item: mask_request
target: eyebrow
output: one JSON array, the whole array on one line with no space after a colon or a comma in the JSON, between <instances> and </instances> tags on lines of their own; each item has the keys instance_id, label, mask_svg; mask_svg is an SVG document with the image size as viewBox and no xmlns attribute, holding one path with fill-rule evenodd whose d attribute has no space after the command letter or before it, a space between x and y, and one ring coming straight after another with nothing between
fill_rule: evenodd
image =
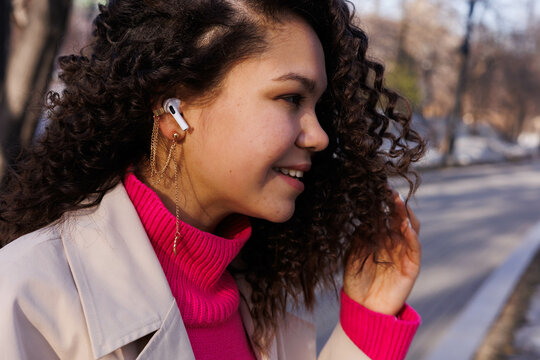
<instances>
[{"instance_id":1,"label":"eyebrow","mask_svg":"<svg viewBox=\"0 0 540 360\"><path fill-rule=\"evenodd\" d=\"M273 79L273 81L296 81L301 83L303 87L305 87L307 91L311 92L309 93L314 93L316 88L316 82L313 80L297 73L293 73L291 72L278 77Z\"/></svg>"}]
</instances>

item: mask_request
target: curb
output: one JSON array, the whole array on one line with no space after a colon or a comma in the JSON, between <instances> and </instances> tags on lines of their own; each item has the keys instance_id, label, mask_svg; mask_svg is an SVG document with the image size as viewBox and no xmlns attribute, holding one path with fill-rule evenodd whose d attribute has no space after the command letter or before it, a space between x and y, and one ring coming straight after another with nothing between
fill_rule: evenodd
<instances>
[{"instance_id":1,"label":"curb","mask_svg":"<svg viewBox=\"0 0 540 360\"><path fill-rule=\"evenodd\" d=\"M527 234L523 242L506 260L502 265L492 272L450 327L436 348L427 356L425 360L472 360L483 341L493 323L506 303L513 290L540 247L540 222L537 222Z\"/></svg>"},{"instance_id":2,"label":"curb","mask_svg":"<svg viewBox=\"0 0 540 360\"><path fill-rule=\"evenodd\" d=\"M474 161L467 164L459 164L461 163L450 164L436 163L424 166L415 164L414 167L415 171L424 172L434 171L452 168L465 168L469 167L486 165L503 164L517 164L536 160L540 158L540 155L536 154L526 154L528 155L517 157L510 157L499 160L484 160Z\"/></svg>"}]
</instances>

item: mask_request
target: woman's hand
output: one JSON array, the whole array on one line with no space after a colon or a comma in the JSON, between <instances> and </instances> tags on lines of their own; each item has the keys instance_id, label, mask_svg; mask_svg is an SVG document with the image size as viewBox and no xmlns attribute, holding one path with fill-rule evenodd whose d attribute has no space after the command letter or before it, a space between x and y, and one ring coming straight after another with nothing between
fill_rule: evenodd
<instances>
[{"instance_id":1,"label":"woman's hand","mask_svg":"<svg viewBox=\"0 0 540 360\"><path fill-rule=\"evenodd\" d=\"M372 311L389 315L398 315L411 291L420 270L421 248L418 236L420 225L416 217L410 208L408 210L409 218L407 214L406 205L397 192L394 191L395 210L390 216L390 236L397 237L397 246L390 251L381 250L378 255L378 260L386 263L375 263L372 255L367 259L362 270L359 272L363 259L351 259L346 267L344 277L344 291L349 297ZM390 242L388 235L384 234L384 238Z\"/></svg>"}]
</instances>

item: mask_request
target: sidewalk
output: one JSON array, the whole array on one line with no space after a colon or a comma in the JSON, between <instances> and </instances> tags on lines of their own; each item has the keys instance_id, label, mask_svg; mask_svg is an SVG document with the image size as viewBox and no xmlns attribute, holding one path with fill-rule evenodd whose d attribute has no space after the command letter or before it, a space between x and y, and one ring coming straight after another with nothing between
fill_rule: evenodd
<instances>
[{"instance_id":1,"label":"sidewalk","mask_svg":"<svg viewBox=\"0 0 540 360\"><path fill-rule=\"evenodd\" d=\"M515 360L531 360L540 358L538 331L540 320L538 316L540 288L540 250L536 255L518 283L513 293L510 297L500 315L490 330L488 335L477 353L475 360L492 360L496 359Z\"/></svg>"},{"instance_id":2,"label":"sidewalk","mask_svg":"<svg viewBox=\"0 0 540 360\"><path fill-rule=\"evenodd\" d=\"M525 322L517 328L513 335L513 351L514 353L507 358L514 360L527 360L540 359L540 285L536 284L523 317Z\"/></svg>"},{"instance_id":3,"label":"sidewalk","mask_svg":"<svg viewBox=\"0 0 540 360\"><path fill-rule=\"evenodd\" d=\"M527 321L516 328L512 326L513 334L504 331L505 326L499 326L498 334L493 335L492 327L499 319L503 309L507 312L506 308L510 298L540 248L540 221L529 232L523 242L507 259L502 265L491 274L455 321L435 350L430 353L427 359L432 360L473 360L479 348L494 346L496 350L486 352L477 359L498 359L525 360L540 359L540 285L536 279L535 288L528 291L533 294L530 302L526 299L526 308L510 309L515 324L520 321L516 317L525 317ZM485 340L488 334L492 337L505 339L497 340L499 344L485 344Z\"/></svg>"}]
</instances>

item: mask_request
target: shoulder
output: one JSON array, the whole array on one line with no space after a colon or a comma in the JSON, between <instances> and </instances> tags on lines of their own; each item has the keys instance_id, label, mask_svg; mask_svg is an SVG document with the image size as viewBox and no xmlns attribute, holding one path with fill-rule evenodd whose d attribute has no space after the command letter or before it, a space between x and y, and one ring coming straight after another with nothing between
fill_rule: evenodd
<instances>
[{"instance_id":1,"label":"shoulder","mask_svg":"<svg viewBox=\"0 0 540 360\"><path fill-rule=\"evenodd\" d=\"M65 254L63 244L57 226L52 225L38 230L23 236L11 242L0 250L0 288L7 290L6 286L12 290L19 287L34 284L39 280L43 284L65 280L66 276L57 277L60 274L70 275L69 266ZM13 294L11 292L1 291L4 294Z\"/></svg>"},{"instance_id":2,"label":"shoulder","mask_svg":"<svg viewBox=\"0 0 540 360\"><path fill-rule=\"evenodd\" d=\"M34 277L41 266L51 267L42 263L46 262L50 262L57 265L59 261L53 258L62 258L62 252L63 246L57 226L51 225L20 237L0 249L0 287L8 283L17 282L30 275ZM48 274L38 274L46 276Z\"/></svg>"},{"instance_id":3,"label":"shoulder","mask_svg":"<svg viewBox=\"0 0 540 360\"><path fill-rule=\"evenodd\" d=\"M69 354L74 337L80 338L85 333L84 317L77 289L75 285L65 253L63 244L57 226L49 226L26 235L10 243L0 250L0 327L6 331L0 342L0 346L13 358L30 358L34 356L45 359ZM31 347L21 347L21 338L27 339L24 344L33 343ZM77 346L85 346L84 342L79 341Z\"/></svg>"},{"instance_id":4,"label":"shoulder","mask_svg":"<svg viewBox=\"0 0 540 360\"><path fill-rule=\"evenodd\" d=\"M58 226L52 225L25 235L17 239L0 249L0 292L2 296L0 300L0 306L5 307L8 302L17 303L20 309L22 305L30 302L36 305L50 301L53 305L52 297L57 301L67 297L78 297L77 292L60 234Z\"/></svg>"}]
</instances>

